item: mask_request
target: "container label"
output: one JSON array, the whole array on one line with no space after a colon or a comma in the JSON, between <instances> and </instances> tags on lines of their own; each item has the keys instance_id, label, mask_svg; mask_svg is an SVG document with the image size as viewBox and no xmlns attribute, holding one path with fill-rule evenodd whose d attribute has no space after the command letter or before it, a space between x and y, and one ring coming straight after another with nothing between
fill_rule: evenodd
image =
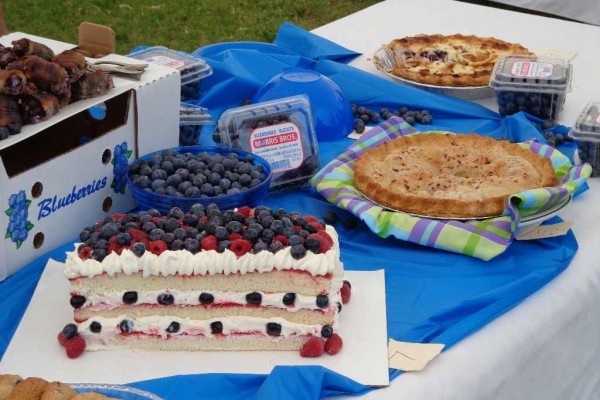
<instances>
[{"instance_id":1,"label":"container label","mask_svg":"<svg viewBox=\"0 0 600 400\"><path fill-rule=\"evenodd\" d=\"M531 78L540 78L552 76L553 72L553 65L549 63L545 63L525 61L518 61L520 62L515 62L512 66L511 72L513 75Z\"/></svg>"},{"instance_id":2,"label":"container label","mask_svg":"<svg viewBox=\"0 0 600 400\"><path fill-rule=\"evenodd\" d=\"M249 136L249 145L251 152L262 157L269 162L274 173L295 169L301 166L304 157L304 153L302 143L302 137L298 126L290 122L262 127L255 129Z\"/></svg>"},{"instance_id":3,"label":"container label","mask_svg":"<svg viewBox=\"0 0 600 400\"><path fill-rule=\"evenodd\" d=\"M143 61L151 62L156 64L165 66L177 69L185 65L185 63L179 60L164 56L158 55L147 58Z\"/></svg>"}]
</instances>

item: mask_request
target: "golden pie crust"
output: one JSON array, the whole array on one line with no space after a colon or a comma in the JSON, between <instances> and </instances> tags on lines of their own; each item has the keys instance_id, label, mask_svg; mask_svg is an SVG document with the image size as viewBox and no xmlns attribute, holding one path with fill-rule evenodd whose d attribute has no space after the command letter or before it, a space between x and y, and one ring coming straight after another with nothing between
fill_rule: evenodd
<instances>
[{"instance_id":1,"label":"golden pie crust","mask_svg":"<svg viewBox=\"0 0 600 400\"><path fill-rule=\"evenodd\" d=\"M502 215L510 194L536 188L555 186L558 182L551 162L530 150L504 140L499 140L475 134L422 133L398 138L366 150L357 160L354 167L354 180L356 188L375 202L392 209L417 215L441 218L479 218Z\"/></svg>"},{"instance_id":2,"label":"golden pie crust","mask_svg":"<svg viewBox=\"0 0 600 400\"><path fill-rule=\"evenodd\" d=\"M394 75L415 82L443 86L461 87L470 86L488 86L495 62L502 57L515 54L531 54L528 49L519 44L506 42L492 37L465 36L460 34L448 35L432 34L434 35L420 35L396 39L384 46L390 51L394 58L395 67L390 72Z\"/></svg>"}]
</instances>

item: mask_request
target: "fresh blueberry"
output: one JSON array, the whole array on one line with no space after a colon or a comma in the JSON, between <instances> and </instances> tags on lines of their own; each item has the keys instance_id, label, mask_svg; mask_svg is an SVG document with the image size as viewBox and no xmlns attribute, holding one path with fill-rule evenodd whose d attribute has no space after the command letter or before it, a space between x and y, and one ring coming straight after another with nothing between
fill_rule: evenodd
<instances>
[{"instance_id":1,"label":"fresh blueberry","mask_svg":"<svg viewBox=\"0 0 600 400\"><path fill-rule=\"evenodd\" d=\"M183 218L185 214L180 207L174 207L172 208L171 208L167 216L173 218L177 219L181 219Z\"/></svg>"},{"instance_id":2,"label":"fresh blueberry","mask_svg":"<svg viewBox=\"0 0 600 400\"><path fill-rule=\"evenodd\" d=\"M165 231L161 229L157 228L153 229L152 229L149 234L149 238L151 241L160 240L165 233Z\"/></svg>"},{"instance_id":3,"label":"fresh blueberry","mask_svg":"<svg viewBox=\"0 0 600 400\"><path fill-rule=\"evenodd\" d=\"M330 225L334 225L336 224L338 220L338 216L336 212L334 211L329 211L327 212L326 212L323 218L325 223Z\"/></svg>"},{"instance_id":4,"label":"fresh blueberry","mask_svg":"<svg viewBox=\"0 0 600 400\"><path fill-rule=\"evenodd\" d=\"M218 253L222 253L230 247L231 243L229 240L223 240L219 242L217 246L217 251Z\"/></svg>"},{"instance_id":5,"label":"fresh blueberry","mask_svg":"<svg viewBox=\"0 0 600 400\"><path fill-rule=\"evenodd\" d=\"M322 329L321 330L321 336L325 338L328 338L332 336L333 334L333 329L331 325L323 325Z\"/></svg>"},{"instance_id":6,"label":"fresh blueberry","mask_svg":"<svg viewBox=\"0 0 600 400\"><path fill-rule=\"evenodd\" d=\"M223 331L223 327L222 322L218 321L217 321L210 323L211 332L214 334L221 334Z\"/></svg>"},{"instance_id":7,"label":"fresh blueberry","mask_svg":"<svg viewBox=\"0 0 600 400\"><path fill-rule=\"evenodd\" d=\"M262 300L262 296L260 293L256 292L251 292L253 293L248 293L246 296L246 300L248 304L261 304Z\"/></svg>"},{"instance_id":8,"label":"fresh blueberry","mask_svg":"<svg viewBox=\"0 0 600 400\"><path fill-rule=\"evenodd\" d=\"M99 262L101 262L105 258L107 254L107 250L106 250L102 248L96 248L98 249L94 249L92 253L91 258Z\"/></svg>"},{"instance_id":9,"label":"fresh blueberry","mask_svg":"<svg viewBox=\"0 0 600 400\"><path fill-rule=\"evenodd\" d=\"M180 329L180 323L174 321L170 323L170 325L166 328L166 332L169 333L177 333Z\"/></svg>"},{"instance_id":10,"label":"fresh blueberry","mask_svg":"<svg viewBox=\"0 0 600 400\"><path fill-rule=\"evenodd\" d=\"M277 323L269 322L266 326L266 331L268 335L275 336L279 336L281 333L281 329L282 329L281 325Z\"/></svg>"},{"instance_id":11,"label":"fresh blueberry","mask_svg":"<svg viewBox=\"0 0 600 400\"><path fill-rule=\"evenodd\" d=\"M306 251L305 247L301 244L298 244L291 247L290 254L293 258L297 260L301 259L306 255Z\"/></svg>"},{"instance_id":12,"label":"fresh blueberry","mask_svg":"<svg viewBox=\"0 0 600 400\"><path fill-rule=\"evenodd\" d=\"M98 322L96 321L92 321L89 327L91 332L96 333L100 333L102 329L102 325Z\"/></svg>"},{"instance_id":13,"label":"fresh blueberry","mask_svg":"<svg viewBox=\"0 0 600 400\"><path fill-rule=\"evenodd\" d=\"M125 319L121 321L119 325L120 331L123 333L128 333L132 332L134 328L134 324L133 321L126 319Z\"/></svg>"},{"instance_id":14,"label":"fresh blueberry","mask_svg":"<svg viewBox=\"0 0 600 400\"><path fill-rule=\"evenodd\" d=\"M171 294L167 293L163 293L157 296L157 302L162 305L172 305L174 302L174 296Z\"/></svg>"},{"instance_id":15,"label":"fresh blueberry","mask_svg":"<svg viewBox=\"0 0 600 400\"><path fill-rule=\"evenodd\" d=\"M138 242L134 244L132 248L133 253L138 257L142 257L146 250L146 246L142 242Z\"/></svg>"},{"instance_id":16,"label":"fresh blueberry","mask_svg":"<svg viewBox=\"0 0 600 400\"><path fill-rule=\"evenodd\" d=\"M77 335L78 333L78 329L76 325L72 323L68 323L63 329L62 332L65 337L65 338L70 339Z\"/></svg>"},{"instance_id":17,"label":"fresh blueberry","mask_svg":"<svg viewBox=\"0 0 600 400\"><path fill-rule=\"evenodd\" d=\"M200 294L199 299L200 303L203 304L212 304L214 301L214 297L213 295L209 293L204 292Z\"/></svg>"},{"instance_id":18,"label":"fresh blueberry","mask_svg":"<svg viewBox=\"0 0 600 400\"><path fill-rule=\"evenodd\" d=\"M185 190L184 195L186 197L198 197L201 195L201 191L198 187L194 186L190 186Z\"/></svg>"},{"instance_id":19,"label":"fresh blueberry","mask_svg":"<svg viewBox=\"0 0 600 400\"><path fill-rule=\"evenodd\" d=\"M354 229L356 228L358 224L356 220L353 218L346 218L343 224L346 229Z\"/></svg>"},{"instance_id":20,"label":"fresh blueberry","mask_svg":"<svg viewBox=\"0 0 600 400\"><path fill-rule=\"evenodd\" d=\"M320 240L314 237L309 237L305 240L304 245L306 249L318 255L321 251L321 244Z\"/></svg>"},{"instance_id":21,"label":"fresh blueberry","mask_svg":"<svg viewBox=\"0 0 600 400\"><path fill-rule=\"evenodd\" d=\"M328 307L329 303L329 299L327 295L318 295L316 298L316 306L323 309Z\"/></svg>"},{"instance_id":22,"label":"fresh blueberry","mask_svg":"<svg viewBox=\"0 0 600 400\"><path fill-rule=\"evenodd\" d=\"M133 304L137 302L138 300L138 293L135 291L128 291L124 293L122 297L123 303L128 304Z\"/></svg>"},{"instance_id":23,"label":"fresh blueberry","mask_svg":"<svg viewBox=\"0 0 600 400\"><path fill-rule=\"evenodd\" d=\"M194 254L198 253L200 250L200 243L198 239L194 238L188 238L184 243L184 249Z\"/></svg>"},{"instance_id":24,"label":"fresh blueberry","mask_svg":"<svg viewBox=\"0 0 600 400\"><path fill-rule=\"evenodd\" d=\"M132 238L130 234L125 232L123 232L116 235L116 241L118 245L122 246L126 246L130 245L131 241Z\"/></svg>"},{"instance_id":25,"label":"fresh blueberry","mask_svg":"<svg viewBox=\"0 0 600 400\"><path fill-rule=\"evenodd\" d=\"M286 293L283 297L283 304L287 306L293 306L295 303L296 298L296 294L294 293Z\"/></svg>"},{"instance_id":26,"label":"fresh blueberry","mask_svg":"<svg viewBox=\"0 0 600 400\"><path fill-rule=\"evenodd\" d=\"M262 251L270 249L269 248L269 247L266 243L262 242L258 242L253 246L253 250L255 254L256 254Z\"/></svg>"},{"instance_id":27,"label":"fresh blueberry","mask_svg":"<svg viewBox=\"0 0 600 400\"><path fill-rule=\"evenodd\" d=\"M174 239L172 243L171 241L170 247L169 245L170 250L176 251L177 250L183 250L184 248L184 241L180 239Z\"/></svg>"}]
</instances>

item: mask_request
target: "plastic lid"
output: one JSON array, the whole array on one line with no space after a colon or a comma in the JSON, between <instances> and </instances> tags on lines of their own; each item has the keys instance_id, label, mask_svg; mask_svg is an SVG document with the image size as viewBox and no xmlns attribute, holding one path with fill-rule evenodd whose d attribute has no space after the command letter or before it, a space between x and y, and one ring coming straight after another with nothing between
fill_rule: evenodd
<instances>
[{"instance_id":1,"label":"plastic lid","mask_svg":"<svg viewBox=\"0 0 600 400\"><path fill-rule=\"evenodd\" d=\"M586 141L600 141L600 101L589 102L578 117L570 132L570 134L574 139Z\"/></svg>"},{"instance_id":2,"label":"plastic lid","mask_svg":"<svg viewBox=\"0 0 600 400\"><path fill-rule=\"evenodd\" d=\"M160 46L151 47L129 54L129 57L177 69L181 72L181 85L185 85L196 81L212 74L212 68L207 64L205 60L193 56L184 52L174 50Z\"/></svg>"},{"instance_id":3,"label":"plastic lid","mask_svg":"<svg viewBox=\"0 0 600 400\"><path fill-rule=\"evenodd\" d=\"M495 64L490 81L490 86L498 90L525 91L551 93L563 93L571 90L572 67L569 61L564 59L538 56L516 55L499 59Z\"/></svg>"},{"instance_id":4,"label":"plastic lid","mask_svg":"<svg viewBox=\"0 0 600 400\"><path fill-rule=\"evenodd\" d=\"M271 188L279 188L299 185L307 181L318 171L319 163L317 139L313 121L309 99L305 94L258 103L226 110L218 121L218 136L222 145L245 150L258 155L267 160L271 165L273 176L271 183Z\"/></svg>"}]
</instances>

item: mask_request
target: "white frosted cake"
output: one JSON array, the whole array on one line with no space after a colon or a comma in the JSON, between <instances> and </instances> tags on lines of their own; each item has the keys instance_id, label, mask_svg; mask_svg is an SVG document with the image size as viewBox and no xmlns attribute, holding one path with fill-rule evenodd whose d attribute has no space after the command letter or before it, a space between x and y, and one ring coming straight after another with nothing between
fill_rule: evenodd
<instances>
[{"instance_id":1,"label":"white frosted cake","mask_svg":"<svg viewBox=\"0 0 600 400\"><path fill-rule=\"evenodd\" d=\"M166 217L155 211L116 215L83 230L80 236L82 243L67 256L64 272L70 283L71 305L74 309L74 323L67 324L59 336L59 341L66 346L69 357L77 357L84 349L95 350L119 347L153 350L300 350L302 356L316 356L325 351L334 355L341 347L341 338L335 333L339 312L350 297L350 284L344 280L336 230L313 217L262 207L221 211L214 205L195 205L188 214L173 208ZM78 342L75 350L68 347L73 337Z\"/></svg>"}]
</instances>

